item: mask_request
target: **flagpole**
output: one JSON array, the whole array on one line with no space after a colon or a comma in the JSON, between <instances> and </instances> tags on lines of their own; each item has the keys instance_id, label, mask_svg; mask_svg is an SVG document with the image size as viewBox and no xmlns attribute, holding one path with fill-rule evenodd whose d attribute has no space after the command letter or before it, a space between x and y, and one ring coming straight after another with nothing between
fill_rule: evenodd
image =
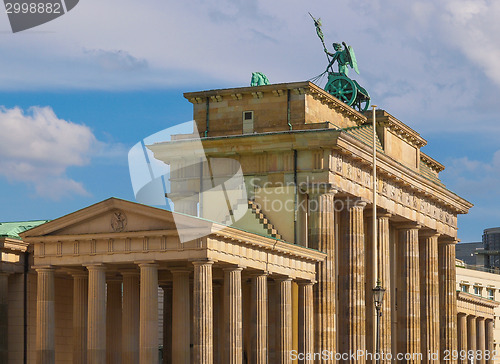
<instances>
[{"instance_id":1,"label":"flagpole","mask_svg":"<svg viewBox=\"0 0 500 364\"><path fill-rule=\"evenodd\" d=\"M373 183L372 187L373 193L373 211L372 215L373 221L372 225L373 227L373 240L374 262L374 274L375 286L380 285L380 280L378 274L378 255L377 216L377 186L376 163L377 162L376 155L376 105L372 105L373 115L373 153Z\"/></svg>"}]
</instances>

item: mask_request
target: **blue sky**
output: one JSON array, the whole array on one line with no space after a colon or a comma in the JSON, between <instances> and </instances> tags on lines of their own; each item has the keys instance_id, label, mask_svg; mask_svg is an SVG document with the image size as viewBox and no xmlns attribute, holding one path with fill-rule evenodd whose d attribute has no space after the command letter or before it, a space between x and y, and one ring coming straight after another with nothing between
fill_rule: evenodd
<instances>
[{"instance_id":1,"label":"blue sky","mask_svg":"<svg viewBox=\"0 0 500 364\"><path fill-rule=\"evenodd\" d=\"M496 40L500 30L500 4L493 1L473 0L413 1L409 3L393 0L314 1L196 0L185 2L142 0L82 0L71 12L51 22L28 31L12 34L5 14L0 13L0 157L0 221L55 218L111 196L133 200L127 164L127 151L134 144L148 135L192 118L191 104L181 96L183 92L225 87L247 86L253 71L263 71L272 82L289 82L310 79L325 70L325 58L308 12L322 19L327 44L344 41L355 49L361 74L355 78L370 92L373 102L419 132L429 143L423 150L446 166L440 177L450 189L475 204L468 215L459 218L459 237L463 241L480 241L483 228L500 226L500 126L498 114L500 79L500 43Z\"/></svg>"}]
</instances>

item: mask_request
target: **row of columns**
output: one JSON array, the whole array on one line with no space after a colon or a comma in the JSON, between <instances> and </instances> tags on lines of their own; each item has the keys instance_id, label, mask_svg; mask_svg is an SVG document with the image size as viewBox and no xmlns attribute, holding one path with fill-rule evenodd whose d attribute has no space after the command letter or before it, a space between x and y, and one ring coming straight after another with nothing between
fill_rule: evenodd
<instances>
[{"instance_id":1,"label":"row of columns","mask_svg":"<svg viewBox=\"0 0 500 364\"><path fill-rule=\"evenodd\" d=\"M378 247L376 259L379 267L379 276L386 291L383 303L380 324L380 353L423 353L423 360L414 355L407 363L439 363L439 358L445 350L457 350L456 321L457 317L455 291L455 240L438 240L439 234L421 229L416 223L394 225L398 232L396 252L396 280L391 278L389 213L377 214ZM372 304L371 289L367 284L374 284L371 272L366 272L365 263L366 246L363 215L366 204L358 198L342 199L338 236L340 241L335 245L334 214L335 190L310 192L310 198L316 208L310 212L309 246L329 254L327 259L317 265L317 283L314 288L315 336L315 352L326 350L342 353L351 353L370 348L374 352L373 316L367 313ZM397 316L397 336L394 341L391 335L391 293L394 289L398 293L396 298ZM348 363L364 363L366 358L347 359ZM337 285L338 287L338 307L335 307ZM437 356L429 356L428 353L442 353ZM381 360L382 364L391 360Z\"/></svg>"},{"instance_id":2,"label":"row of columns","mask_svg":"<svg viewBox=\"0 0 500 364\"><path fill-rule=\"evenodd\" d=\"M108 281L106 290L106 267L102 265L87 265L88 275L82 271L74 274L73 295L73 363L79 364L90 363L154 363L158 357L158 297L157 264L151 263L139 264L141 273L123 272L123 295L121 281ZM51 364L55 362L55 316L54 267L38 267L37 273L36 364ZM110 329L106 330L107 325Z\"/></svg>"},{"instance_id":3,"label":"row of columns","mask_svg":"<svg viewBox=\"0 0 500 364\"><path fill-rule=\"evenodd\" d=\"M154 263L140 263L140 274L132 270L123 272L123 294L121 281L108 280L106 290L106 267L102 265L87 265L88 275L83 271L74 274L73 330L73 364L124 363L152 364L158 362L158 265ZM164 287L165 320L171 319L170 330L175 329L175 333L164 331L164 335L171 340L164 348L165 363L189 363L210 364L214 362L214 318L212 270L213 261L194 261L193 316L191 320L189 269L172 269L173 282L171 286ZM229 267L224 270L224 363L229 364L239 364L243 362L242 267ZM36 364L55 364L55 318L54 267L38 267L36 346ZM254 273L251 278L251 362L261 364L267 363L269 359L268 338L268 296L267 273ZM280 277L275 279L277 297L276 358L279 364L291 363L290 352L292 348L292 278ZM299 280L299 352L312 352L314 347L313 282ZM191 355L191 321L193 325L193 350Z\"/></svg>"},{"instance_id":4,"label":"row of columns","mask_svg":"<svg viewBox=\"0 0 500 364\"><path fill-rule=\"evenodd\" d=\"M460 354L459 361L460 364L469 364L473 358L473 362L479 364L485 364L494 363L494 324L493 319L487 319L483 317L479 317L474 315L468 315L464 313L458 313L458 349Z\"/></svg>"}]
</instances>

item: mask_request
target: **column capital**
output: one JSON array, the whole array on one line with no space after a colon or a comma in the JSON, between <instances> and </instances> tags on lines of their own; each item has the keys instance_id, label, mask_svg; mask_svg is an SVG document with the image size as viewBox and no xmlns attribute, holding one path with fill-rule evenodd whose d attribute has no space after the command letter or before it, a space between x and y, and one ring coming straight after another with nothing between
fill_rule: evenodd
<instances>
[{"instance_id":1,"label":"column capital","mask_svg":"<svg viewBox=\"0 0 500 364\"><path fill-rule=\"evenodd\" d=\"M247 273L247 276L251 278L254 277L265 276L269 276L269 271L251 271Z\"/></svg>"},{"instance_id":2,"label":"column capital","mask_svg":"<svg viewBox=\"0 0 500 364\"><path fill-rule=\"evenodd\" d=\"M296 282L298 286L306 286L310 285L312 286L318 282L315 280L297 280Z\"/></svg>"},{"instance_id":3,"label":"column capital","mask_svg":"<svg viewBox=\"0 0 500 364\"><path fill-rule=\"evenodd\" d=\"M51 271L51 272L55 271L55 266L49 265L45 265L41 266L32 266L32 270L33 268L37 273L40 272L47 272Z\"/></svg>"},{"instance_id":4,"label":"column capital","mask_svg":"<svg viewBox=\"0 0 500 364\"><path fill-rule=\"evenodd\" d=\"M422 225L416 222L408 221L410 222L402 222L395 225L395 228L398 230L406 230L404 229L410 230L414 229L419 230L422 228Z\"/></svg>"},{"instance_id":5,"label":"column capital","mask_svg":"<svg viewBox=\"0 0 500 364\"><path fill-rule=\"evenodd\" d=\"M85 265L88 271L104 271L108 268L103 264L88 264L90 265Z\"/></svg>"},{"instance_id":6,"label":"column capital","mask_svg":"<svg viewBox=\"0 0 500 364\"><path fill-rule=\"evenodd\" d=\"M382 218L389 218L393 216L393 214L388 212L387 210L381 208L377 208L377 219ZM373 215L373 207L372 209L373 204L369 207L371 208L366 209L366 212L364 212L364 216L368 217L372 217Z\"/></svg>"},{"instance_id":7,"label":"column capital","mask_svg":"<svg viewBox=\"0 0 500 364\"><path fill-rule=\"evenodd\" d=\"M200 260L196 260L192 261L192 263L194 266L209 265L213 265L214 263L214 261L209 259L204 259Z\"/></svg>"},{"instance_id":8,"label":"column capital","mask_svg":"<svg viewBox=\"0 0 500 364\"><path fill-rule=\"evenodd\" d=\"M441 245L457 245L455 244L459 241L457 238L448 236L443 236L443 235L439 237L438 242Z\"/></svg>"},{"instance_id":9,"label":"column capital","mask_svg":"<svg viewBox=\"0 0 500 364\"><path fill-rule=\"evenodd\" d=\"M153 261L139 261L133 262L136 264L141 268L144 267L158 267L159 265L156 261L152 260Z\"/></svg>"},{"instance_id":10,"label":"column capital","mask_svg":"<svg viewBox=\"0 0 500 364\"><path fill-rule=\"evenodd\" d=\"M238 271L242 271L245 267L237 265L233 266L227 266L222 269L225 272Z\"/></svg>"},{"instance_id":11,"label":"column capital","mask_svg":"<svg viewBox=\"0 0 500 364\"><path fill-rule=\"evenodd\" d=\"M341 211L345 208L351 208L355 207L362 208L364 209L367 205L369 201L361 197L353 196L343 196L336 200L335 210L337 211ZM340 203L344 204L343 205L340 210L338 210L339 206L336 205Z\"/></svg>"},{"instance_id":12,"label":"column capital","mask_svg":"<svg viewBox=\"0 0 500 364\"><path fill-rule=\"evenodd\" d=\"M299 187L302 191L311 195L332 194L334 195L338 193L338 189L331 184L329 183L310 183L306 185L303 185L299 184Z\"/></svg>"},{"instance_id":13,"label":"column capital","mask_svg":"<svg viewBox=\"0 0 500 364\"><path fill-rule=\"evenodd\" d=\"M426 238L434 237L438 237L442 235L436 231L438 230L426 228L423 228L419 230L419 237Z\"/></svg>"},{"instance_id":14,"label":"column capital","mask_svg":"<svg viewBox=\"0 0 500 364\"><path fill-rule=\"evenodd\" d=\"M278 282L289 281L293 281L293 278L288 276L277 276L273 278L274 280Z\"/></svg>"}]
</instances>

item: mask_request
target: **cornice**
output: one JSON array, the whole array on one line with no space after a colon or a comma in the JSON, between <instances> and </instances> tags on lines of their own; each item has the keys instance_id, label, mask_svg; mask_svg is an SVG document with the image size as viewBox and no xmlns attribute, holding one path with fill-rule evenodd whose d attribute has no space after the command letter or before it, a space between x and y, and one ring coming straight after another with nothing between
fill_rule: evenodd
<instances>
[{"instance_id":1,"label":"cornice","mask_svg":"<svg viewBox=\"0 0 500 364\"><path fill-rule=\"evenodd\" d=\"M277 97L285 95L288 90L294 94L300 95L305 94L311 95L315 99L321 102L333 110L345 116L359 125L361 125L367 121L366 116L339 100L318 86L309 81L300 81L302 82L283 83L266 85L224 89L216 89L204 91L192 92L183 93L184 97L194 104L206 103L207 98L211 102L220 102L226 99L241 100L244 95L250 96L258 99L263 98L267 94Z\"/></svg>"},{"instance_id":2,"label":"cornice","mask_svg":"<svg viewBox=\"0 0 500 364\"><path fill-rule=\"evenodd\" d=\"M214 232L210 235L219 238L223 238L260 247L266 250L273 250L281 253L299 257L308 260L320 262L324 260L327 255L322 252L295 244L292 244L285 241L270 238L229 227L224 228ZM214 224L214 228L219 228L223 225Z\"/></svg>"},{"instance_id":3,"label":"cornice","mask_svg":"<svg viewBox=\"0 0 500 364\"><path fill-rule=\"evenodd\" d=\"M378 125L382 125L388 128L393 134L397 135L414 147L419 148L424 146L428 143L425 139L420 136L420 134L402 122L384 110L380 109L376 111L376 121ZM365 116L369 115L368 112L364 112Z\"/></svg>"},{"instance_id":4,"label":"cornice","mask_svg":"<svg viewBox=\"0 0 500 364\"><path fill-rule=\"evenodd\" d=\"M3 250L17 251L22 252L26 252L28 248L29 244L28 242L22 240L11 238L5 237L7 238L0 238L0 248Z\"/></svg>"},{"instance_id":5,"label":"cornice","mask_svg":"<svg viewBox=\"0 0 500 364\"><path fill-rule=\"evenodd\" d=\"M488 308L493 309L499 306L500 304L499 302L495 301L468 293L459 291L457 291L457 300L459 300Z\"/></svg>"},{"instance_id":6,"label":"cornice","mask_svg":"<svg viewBox=\"0 0 500 364\"><path fill-rule=\"evenodd\" d=\"M467 213L469 208L474 205L444 187L434 183L430 183L427 179L415 171L403 165L381 152L377 152L377 171L380 177L387 177L399 185L413 189L415 193L437 202L447 208L455 210L458 213ZM372 157L372 148L345 132L341 132L337 142L340 147L337 151L355 160L362 157L359 155L354 155L355 150L347 146L358 149L357 153L365 154L362 159L369 163ZM416 181L426 186L431 191L425 191L415 187Z\"/></svg>"},{"instance_id":7,"label":"cornice","mask_svg":"<svg viewBox=\"0 0 500 364\"><path fill-rule=\"evenodd\" d=\"M438 162L437 161L426 154L422 152L420 152L420 160L432 169L439 173L445 169L445 166Z\"/></svg>"}]
</instances>

